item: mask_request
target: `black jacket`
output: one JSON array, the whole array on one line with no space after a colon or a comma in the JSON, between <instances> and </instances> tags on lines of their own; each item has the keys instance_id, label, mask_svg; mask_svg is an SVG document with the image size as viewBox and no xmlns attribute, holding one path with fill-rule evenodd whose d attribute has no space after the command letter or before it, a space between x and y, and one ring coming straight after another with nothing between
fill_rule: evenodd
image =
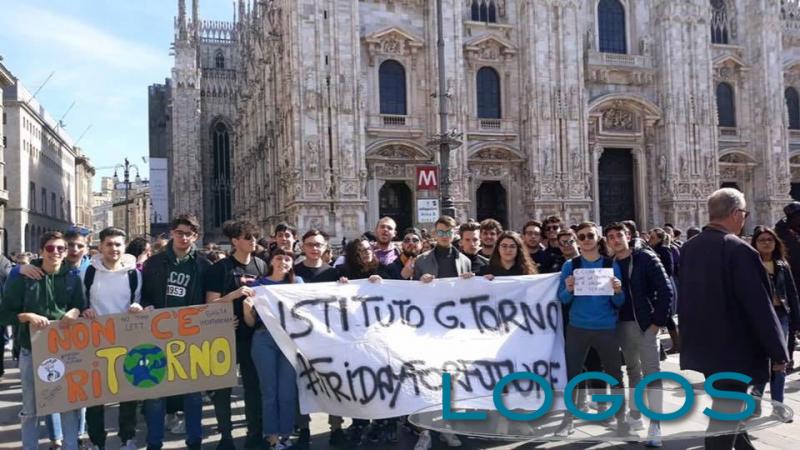
<instances>
[{"instance_id":1,"label":"black jacket","mask_svg":"<svg viewBox=\"0 0 800 450\"><path fill-rule=\"evenodd\" d=\"M165 250L149 258L144 264L142 274L141 307L153 306L157 309L166 307L167 279L169 272L170 256L173 252ZM189 305L200 305L205 304L205 291L203 285L203 277L212 264L208 259L199 252L195 251L194 256L194 261L196 265L196 278L191 284L191 290L188 301ZM172 245L171 240L168 246Z\"/></svg>"},{"instance_id":2,"label":"black jacket","mask_svg":"<svg viewBox=\"0 0 800 450\"><path fill-rule=\"evenodd\" d=\"M794 278L787 263L781 259L775 262L775 269L774 280L772 284L775 296L781 301L783 312L788 316L790 325L796 330L800 324L800 302Z\"/></svg>"},{"instance_id":3,"label":"black jacket","mask_svg":"<svg viewBox=\"0 0 800 450\"><path fill-rule=\"evenodd\" d=\"M682 263L680 267L679 302L680 329L682 341L681 368L699 371L707 376L719 372L732 371L751 376L754 383L767 382L770 376L770 360L776 363L789 361L786 342L772 304L772 292L766 271L756 250L735 235L710 224L701 233L685 243L682 249Z\"/></svg>"},{"instance_id":4,"label":"black jacket","mask_svg":"<svg viewBox=\"0 0 800 450\"><path fill-rule=\"evenodd\" d=\"M645 331L653 324L662 327L666 326L667 321L671 313L671 305L675 294L672 285L658 256L652 251L640 247L640 249L632 249L631 260L628 266L628 285L622 287L628 291L633 303L634 316L641 330Z\"/></svg>"},{"instance_id":5,"label":"black jacket","mask_svg":"<svg viewBox=\"0 0 800 450\"><path fill-rule=\"evenodd\" d=\"M786 219L785 218L776 223L775 228L775 232L784 243L786 248L789 263L792 273L794 280L800 280L800 236L791 230Z\"/></svg>"}]
</instances>

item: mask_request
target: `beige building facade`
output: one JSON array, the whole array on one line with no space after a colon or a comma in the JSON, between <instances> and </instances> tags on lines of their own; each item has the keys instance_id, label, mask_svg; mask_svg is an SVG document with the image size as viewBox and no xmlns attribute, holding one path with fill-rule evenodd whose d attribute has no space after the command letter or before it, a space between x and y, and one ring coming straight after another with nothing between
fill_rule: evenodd
<instances>
[{"instance_id":1,"label":"beige building facade","mask_svg":"<svg viewBox=\"0 0 800 450\"><path fill-rule=\"evenodd\" d=\"M5 219L5 225L8 235L8 252L38 251L39 239L44 232L52 230L64 230L74 224L76 197L76 154L71 137L32 95L18 79L15 84L5 89L3 93L6 144L5 151L5 176L9 199Z\"/></svg>"},{"instance_id":2,"label":"beige building facade","mask_svg":"<svg viewBox=\"0 0 800 450\"><path fill-rule=\"evenodd\" d=\"M199 20L198 0L192 1L192 21L187 20L184 0L179 0L172 87L172 212L193 209L207 218L229 194L230 216L253 218L266 229L285 219L304 229L317 226L338 237L351 237L373 227L379 216L392 215L403 225L418 224L416 166L440 163L437 149L429 144L438 133L438 96L446 94L449 126L460 136L461 145L450 155L452 194L460 219L493 217L518 230L527 220L554 214L573 222L590 219L601 223L630 218L647 227L670 222L682 228L706 222L705 197L721 186L735 186L745 193L753 213L746 226L777 221L792 192L800 195L800 8L795 0L443 0L446 92L438 92L435 0L277 0L269 2L239 2L236 22L209 27ZM222 123L227 135L216 132Z\"/></svg>"},{"instance_id":3,"label":"beige building facade","mask_svg":"<svg viewBox=\"0 0 800 450\"><path fill-rule=\"evenodd\" d=\"M141 236L150 237L151 206L150 195L150 190L148 180L142 180L137 182L132 182L128 192L128 197L126 201L125 189L115 189L112 194L113 198L112 214L113 220L113 226L123 229L126 229L126 212L127 214L127 233L130 239ZM117 187L123 186L125 182L120 182Z\"/></svg>"},{"instance_id":4,"label":"beige building facade","mask_svg":"<svg viewBox=\"0 0 800 450\"><path fill-rule=\"evenodd\" d=\"M83 153L80 148L76 147L75 170L75 180L76 192L75 209L76 211L74 221L76 226L89 230L93 230L93 194L92 190L93 184L93 178L96 172L88 156Z\"/></svg>"},{"instance_id":5,"label":"beige building facade","mask_svg":"<svg viewBox=\"0 0 800 450\"><path fill-rule=\"evenodd\" d=\"M12 74L2 63L2 58L0 55L0 116L3 118L0 121L0 254L6 254L8 246L8 235L5 224L5 215L8 204L9 196L6 183L5 168L5 158L7 139L4 129L7 121L7 115L4 108L3 90L13 85L15 80Z\"/></svg>"}]
</instances>

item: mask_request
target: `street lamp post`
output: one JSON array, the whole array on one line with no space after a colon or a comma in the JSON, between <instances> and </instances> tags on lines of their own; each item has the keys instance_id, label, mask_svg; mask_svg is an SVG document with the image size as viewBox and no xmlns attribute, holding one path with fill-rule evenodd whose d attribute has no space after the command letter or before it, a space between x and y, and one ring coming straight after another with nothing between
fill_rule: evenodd
<instances>
[{"instance_id":1,"label":"street lamp post","mask_svg":"<svg viewBox=\"0 0 800 450\"><path fill-rule=\"evenodd\" d=\"M129 238L130 237L129 224L129 201L130 179L130 173L131 169L135 171L136 175L134 181L138 184L140 180L138 167L134 164L129 163L128 159L124 158L124 164L117 164L113 177L115 186L115 189L119 181L117 170L123 170L125 189L125 231Z\"/></svg>"},{"instance_id":2,"label":"street lamp post","mask_svg":"<svg viewBox=\"0 0 800 450\"><path fill-rule=\"evenodd\" d=\"M455 218L456 214L454 203L450 195L450 187L451 181L449 171L449 162L451 148L455 149L462 143L458 140L461 136L454 130L448 131L447 100L450 96L447 90L446 82L444 29L442 0L436 0L437 24L437 45L438 67L438 90L437 94L439 102L440 133L432 143L439 145L441 179L440 180L441 213Z\"/></svg>"}]
</instances>

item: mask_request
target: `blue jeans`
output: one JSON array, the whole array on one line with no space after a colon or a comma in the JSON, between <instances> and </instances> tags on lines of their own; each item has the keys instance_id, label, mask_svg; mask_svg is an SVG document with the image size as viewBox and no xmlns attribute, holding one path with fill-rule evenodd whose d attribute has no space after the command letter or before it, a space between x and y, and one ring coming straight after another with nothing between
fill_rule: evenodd
<instances>
[{"instance_id":1,"label":"blue jeans","mask_svg":"<svg viewBox=\"0 0 800 450\"><path fill-rule=\"evenodd\" d=\"M21 421L22 449L27 450L37 450L39 437L39 418L36 413L34 374L32 358L30 350L23 348L20 350L19 365L23 401L21 410L19 414ZM63 435L63 450L77 450L78 444L79 410L60 413L60 422Z\"/></svg>"},{"instance_id":2,"label":"blue jeans","mask_svg":"<svg viewBox=\"0 0 800 450\"><path fill-rule=\"evenodd\" d=\"M61 425L61 417L59 413L48 415L45 418L45 422L47 429L48 433L48 437L50 441L59 441L63 440L63 435Z\"/></svg>"},{"instance_id":3,"label":"blue jeans","mask_svg":"<svg viewBox=\"0 0 800 450\"><path fill-rule=\"evenodd\" d=\"M251 354L258 376L261 393L262 411L262 432L265 437L273 435L288 436L292 433L297 409L297 390L296 373L294 368L283 354L268 331L264 328L259 328L254 334L252 343Z\"/></svg>"},{"instance_id":4,"label":"blue jeans","mask_svg":"<svg viewBox=\"0 0 800 450\"><path fill-rule=\"evenodd\" d=\"M144 400L144 410L147 427L146 440L148 446L153 446L159 448L163 445L164 434L165 410L165 398ZM186 428L186 445L200 444L202 441L202 398L201 393L183 394L184 415Z\"/></svg>"},{"instance_id":5,"label":"blue jeans","mask_svg":"<svg viewBox=\"0 0 800 450\"><path fill-rule=\"evenodd\" d=\"M771 399L778 402L783 403L784 399L784 393L786 374L782 372L781 373L773 372L772 371L770 381ZM789 330L788 318L786 315L779 317L780 324L784 334L784 336L788 336ZM753 390L752 395L762 397L767 383L761 383L759 384L755 384Z\"/></svg>"}]
</instances>

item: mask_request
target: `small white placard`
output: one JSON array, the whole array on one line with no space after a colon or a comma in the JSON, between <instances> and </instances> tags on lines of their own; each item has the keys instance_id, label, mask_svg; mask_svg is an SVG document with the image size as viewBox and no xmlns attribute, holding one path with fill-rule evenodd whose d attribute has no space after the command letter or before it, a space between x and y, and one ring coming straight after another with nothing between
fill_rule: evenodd
<instances>
[{"instance_id":1,"label":"small white placard","mask_svg":"<svg viewBox=\"0 0 800 450\"><path fill-rule=\"evenodd\" d=\"M574 295L579 296L607 296L614 295L612 280L614 276L613 268L601 268L599 269L574 269L573 274L575 280L574 289Z\"/></svg>"},{"instance_id":2,"label":"small white placard","mask_svg":"<svg viewBox=\"0 0 800 450\"><path fill-rule=\"evenodd\" d=\"M418 223L434 223L440 215L438 199L418 199L417 201Z\"/></svg>"}]
</instances>

